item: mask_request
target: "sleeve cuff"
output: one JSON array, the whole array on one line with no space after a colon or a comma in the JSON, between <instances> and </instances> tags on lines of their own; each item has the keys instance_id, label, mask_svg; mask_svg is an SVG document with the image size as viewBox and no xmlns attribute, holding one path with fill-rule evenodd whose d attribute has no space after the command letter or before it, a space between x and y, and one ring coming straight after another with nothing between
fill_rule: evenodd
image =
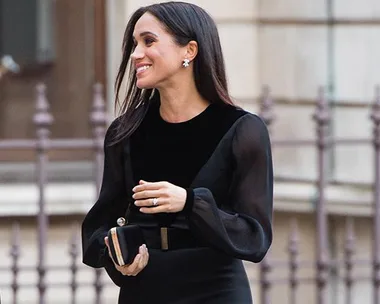
<instances>
[{"instance_id":1,"label":"sleeve cuff","mask_svg":"<svg viewBox=\"0 0 380 304\"><path fill-rule=\"evenodd\" d=\"M108 249L106 245L103 246L105 247L101 249L100 254L100 263L104 266L108 261L109 256L108 251Z\"/></svg>"},{"instance_id":2,"label":"sleeve cuff","mask_svg":"<svg viewBox=\"0 0 380 304\"><path fill-rule=\"evenodd\" d=\"M185 204L184 209L183 211L187 214L189 214L192 210L194 202L194 193L193 189L189 188L187 188L185 189L187 194Z\"/></svg>"}]
</instances>

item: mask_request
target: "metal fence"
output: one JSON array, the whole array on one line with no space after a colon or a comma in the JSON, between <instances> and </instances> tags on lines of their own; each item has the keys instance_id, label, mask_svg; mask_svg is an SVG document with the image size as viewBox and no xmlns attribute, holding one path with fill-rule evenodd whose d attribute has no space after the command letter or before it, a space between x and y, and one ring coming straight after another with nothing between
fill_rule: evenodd
<instances>
[{"instance_id":1,"label":"metal fence","mask_svg":"<svg viewBox=\"0 0 380 304\"><path fill-rule=\"evenodd\" d=\"M39 193L38 210L38 258L36 270L38 274L38 282L37 286L39 295L39 304L46 304L45 294L49 284L46 281L47 271L62 268L70 268L72 279L70 284L71 290L71 303L77 303L76 298L78 286L77 278L78 266L78 259L81 259L81 251L78 240L78 231L74 232L72 237L70 254L72 259L72 264L65 266L48 266L46 263L46 253L48 222L48 215L46 211L46 200L45 198L47 181L47 171L49 163L48 155L49 149L69 149L73 150L88 149L93 149L95 172L94 181L98 193L102 177L103 157L103 141L108 121L103 92L103 88L101 84L95 84L93 90L93 103L92 110L90 114L90 123L92 124L93 138L59 139L50 138L50 128L53 122L53 118L49 110L49 104L46 95L46 86L43 84L38 84L36 90L36 112L33 118L33 121L36 127L36 139L29 139L15 140L13 139L0 141L0 149L4 150L11 149L32 149L36 151L36 161L37 181ZM12 265L11 270L13 278L13 282L10 287L13 294L13 304L18 303L18 293L21 287L31 287L26 285L21 286L19 282L19 277L20 268L18 265L18 259L20 254L19 233L19 224L15 222L12 232L12 240L11 249ZM95 270L95 280L93 284L96 295L96 303L100 304L103 285L101 278L102 270ZM7 271L7 269L0 269L2 271Z\"/></svg>"},{"instance_id":2,"label":"metal fence","mask_svg":"<svg viewBox=\"0 0 380 304\"><path fill-rule=\"evenodd\" d=\"M372 144L374 153L375 164L374 168L375 176L373 184L373 235L372 242L373 248L372 259L364 262L372 267L373 304L380 304L380 88L377 88L370 118L373 123L373 140L359 139L332 138L328 130L331 119L331 108L321 87L318 96L314 118L316 129L315 140L272 139L272 144L275 149L286 146L300 147L305 146L313 146L317 148L318 177L316 181L318 192L318 196L315 210L316 224L316 256L314 261L307 261L314 267L316 275L308 280L313 282L316 288L315 303L320 304L328 304L328 292L329 274L332 269L342 265L345 269L345 295L347 304L352 304L352 291L354 282L353 267L355 263L354 254L354 229L352 219L348 218L346 224L345 258L340 261L331 259L329 253L326 190L329 181L326 174L329 149L338 145L353 145ZM33 120L36 127L36 139L22 140L0 140L0 149L34 149L36 153L36 163L38 175L37 183L39 188L38 229L38 258L36 270L38 275L37 286L40 304L46 303L45 294L49 284L45 281L46 273L55 267L46 265L46 235L48 227L46 208L45 189L47 182L48 150L53 149L93 149L95 172L94 181L98 192L102 176L103 156L103 139L108 121L101 84L94 85L93 107L90 118L93 128L93 137L78 139L54 139L49 136L49 129L53 122L46 96L46 87L41 83L37 88L36 113ZM296 296L303 281L298 274L302 266L298 258L299 253L297 223L293 222L288 247L289 256L280 261L273 261L269 255L260 264L260 273L258 283L260 287L260 304L267 304L272 303L271 298L273 291L273 287L280 283L289 284L289 303L293 304L302 303ZM12 264L11 269L0 269L0 271L11 271L13 279L11 286L4 286L11 289L13 293L13 304L17 303L18 291L24 286L19 283L19 275L20 269L18 262L20 248L19 239L19 227L16 222L13 229L11 250ZM71 303L77 303L76 298L80 284L77 280L78 262L81 254L76 231L72 238L70 255L72 260L71 265L61 266L71 270ZM268 88L264 88L261 100L260 115L269 127L274 121L273 111L275 103L270 96ZM100 304L102 292L104 285L101 280L101 270L95 270L95 279L93 286L96 296L96 303ZM289 268L289 276L283 279L272 278L271 271L278 266Z\"/></svg>"},{"instance_id":3,"label":"metal fence","mask_svg":"<svg viewBox=\"0 0 380 304\"><path fill-rule=\"evenodd\" d=\"M372 140L358 138L352 139L332 137L328 130L331 120L331 109L323 88L319 89L315 112L313 118L316 124L316 135L315 140L272 139L273 148L288 146L315 146L317 150L318 177L316 181L318 193L315 207L316 231L315 261L306 261L306 263L312 262L316 273L315 277L299 279L298 272L302 266L298 258L299 253L298 244L299 244L297 222L293 221L288 247L288 261L272 261L268 255L260 265L261 304L271 304L271 288L280 282L289 284L289 304L304 303L296 296L301 283L306 283L311 280L316 286L315 304L329 304L328 294L329 272L343 265L345 272L344 278L345 286L345 303L349 304L353 303L353 287L355 280L353 273L353 266L357 261L354 257L354 242L355 236L352 216L346 218L346 230L344 254L344 260L331 259L329 252L328 235L328 220L326 190L329 183L327 172L328 168L328 153L333 147L345 145L355 145L372 144L374 155L373 205L372 256L372 261L359 261L372 267L373 304L380 304L380 87L376 87L375 92L375 97L369 117L373 124L373 133ZM270 97L268 87L264 91L261 107L261 116L269 126L273 120L273 101ZM278 266L285 266L289 268L289 278L274 280L269 276L270 272Z\"/></svg>"}]
</instances>

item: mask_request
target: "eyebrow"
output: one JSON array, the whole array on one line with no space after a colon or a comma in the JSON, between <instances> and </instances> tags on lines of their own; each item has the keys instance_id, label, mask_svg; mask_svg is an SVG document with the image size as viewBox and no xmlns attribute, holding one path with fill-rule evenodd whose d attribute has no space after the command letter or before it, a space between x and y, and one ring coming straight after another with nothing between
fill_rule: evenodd
<instances>
[{"instance_id":1,"label":"eyebrow","mask_svg":"<svg viewBox=\"0 0 380 304\"><path fill-rule=\"evenodd\" d=\"M141 35L138 36L143 37L149 35L150 35L154 36L158 38L158 35L152 32L148 31L145 31L139 34ZM132 38L135 39L134 35Z\"/></svg>"}]
</instances>

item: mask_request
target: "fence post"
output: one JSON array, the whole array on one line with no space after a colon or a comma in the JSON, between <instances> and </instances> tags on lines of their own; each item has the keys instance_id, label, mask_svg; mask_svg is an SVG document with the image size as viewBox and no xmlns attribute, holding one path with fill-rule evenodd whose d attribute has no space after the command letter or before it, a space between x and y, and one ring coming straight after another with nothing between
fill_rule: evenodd
<instances>
[{"instance_id":1,"label":"fence post","mask_svg":"<svg viewBox=\"0 0 380 304\"><path fill-rule=\"evenodd\" d=\"M18 303L17 298L19 286L18 281L19 266L18 265L18 259L20 255L20 226L18 222L16 222L13 226L12 232L11 243L11 249L10 254L12 258L12 269L11 267L13 278L11 287L13 292L13 304L17 304Z\"/></svg>"},{"instance_id":2,"label":"fence post","mask_svg":"<svg viewBox=\"0 0 380 304\"><path fill-rule=\"evenodd\" d=\"M374 156L375 179L373 191L374 195L373 218L373 285L373 304L380 304L380 86L376 87L375 100L372 110L371 118L373 122L373 134Z\"/></svg>"},{"instance_id":3,"label":"fence post","mask_svg":"<svg viewBox=\"0 0 380 304\"><path fill-rule=\"evenodd\" d=\"M260 289L261 304L271 304L270 295L270 291L272 282L271 281L269 275L271 271L271 266L269 261L269 257L270 253L268 252L266 256L260 264L260 281L261 291ZM267 126L268 130L270 130L271 124L274 118L273 111L273 101L270 95L270 91L268 86L264 86L262 90L262 94L260 102L260 111L259 115Z\"/></svg>"},{"instance_id":4,"label":"fence post","mask_svg":"<svg viewBox=\"0 0 380 304\"><path fill-rule=\"evenodd\" d=\"M355 242L354 221L353 217L347 217L345 225L346 227L346 237L344 249L345 253L345 263L346 273L345 277L346 293L346 304L353 304L352 294L353 280L354 282L353 273L353 269L354 261L353 259Z\"/></svg>"},{"instance_id":5,"label":"fence post","mask_svg":"<svg viewBox=\"0 0 380 304\"><path fill-rule=\"evenodd\" d=\"M96 195L100 194L99 193L101 184L103 168L103 145L106 128L107 118L105 104L103 94L103 87L101 83L96 83L93 88L93 108L91 114L90 120L93 128L94 150L95 156L95 171ZM95 280L94 284L96 295L96 304L100 304L101 302L102 285L101 280L101 276L102 270L96 268L95 273Z\"/></svg>"},{"instance_id":6,"label":"fence post","mask_svg":"<svg viewBox=\"0 0 380 304\"><path fill-rule=\"evenodd\" d=\"M327 154L329 146L328 130L330 119L330 113L328 104L325 95L324 89L320 87L316 111L313 117L317 124L317 137L318 159L318 200L316 206L316 254L317 259L316 264L317 304L323 304L327 303L327 284L329 273L328 244L327 245L328 235L328 227L326 209L326 202L325 191L327 184L326 172L327 164Z\"/></svg>"},{"instance_id":7,"label":"fence post","mask_svg":"<svg viewBox=\"0 0 380 304\"><path fill-rule=\"evenodd\" d=\"M45 293L46 289L45 276L46 272L45 259L45 249L47 237L48 221L45 209L45 186L47 182L47 173L48 157L47 152L49 144L49 140L50 128L53 121L53 117L49 112L49 105L46 98L46 86L43 84L38 84L37 88L36 113L33 120L36 127L37 143L36 147L37 151L37 164L36 164L38 183L39 196L38 209L38 264L37 268L38 276L39 304L45 304Z\"/></svg>"},{"instance_id":8,"label":"fence post","mask_svg":"<svg viewBox=\"0 0 380 304\"><path fill-rule=\"evenodd\" d=\"M289 265L290 271L289 275L290 295L290 301L289 303L293 304L297 304L297 292L299 284L299 279L297 274L299 266L298 256L299 254L299 238L297 218L293 218L291 221L291 226L289 240L289 245L288 249L289 255Z\"/></svg>"},{"instance_id":9,"label":"fence post","mask_svg":"<svg viewBox=\"0 0 380 304\"><path fill-rule=\"evenodd\" d=\"M73 225L72 234L71 238L70 243L69 255L71 256L71 285L70 283L71 291L71 302L72 304L76 304L76 294L77 288L78 286L76 277L78 269L77 260L79 254L78 245L78 240L77 225Z\"/></svg>"}]
</instances>

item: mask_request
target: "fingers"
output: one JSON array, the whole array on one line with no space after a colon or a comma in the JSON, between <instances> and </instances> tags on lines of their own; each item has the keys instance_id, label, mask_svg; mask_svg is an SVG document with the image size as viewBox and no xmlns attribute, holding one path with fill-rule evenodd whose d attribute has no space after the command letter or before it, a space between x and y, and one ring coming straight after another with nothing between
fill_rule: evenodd
<instances>
[{"instance_id":1,"label":"fingers","mask_svg":"<svg viewBox=\"0 0 380 304\"><path fill-rule=\"evenodd\" d=\"M117 269L124 275L131 276L135 276L141 272L146 266L148 262L149 258L149 254L145 244L139 247L139 254L137 254L132 264L124 266L116 266Z\"/></svg>"},{"instance_id":2,"label":"fingers","mask_svg":"<svg viewBox=\"0 0 380 304\"><path fill-rule=\"evenodd\" d=\"M109 243L109 241L107 235L104 239L105 243L107 247L108 254L111 259L115 265L117 265L113 259L110 248Z\"/></svg>"},{"instance_id":3,"label":"fingers","mask_svg":"<svg viewBox=\"0 0 380 304\"><path fill-rule=\"evenodd\" d=\"M143 199L135 201L134 205L135 204L138 207L156 207L164 205L168 203L170 199L161 197L156 197L157 199L157 204L155 205L153 205L153 198Z\"/></svg>"},{"instance_id":4,"label":"fingers","mask_svg":"<svg viewBox=\"0 0 380 304\"><path fill-rule=\"evenodd\" d=\"M142 190L133 194L133 199L138 200L146 199L148 198L159 197L164 196L165 193L164 192L162 189L157 189L159 190Z\"/></svg>"},{"instance_id":5,"label":"fingers","mask_svg":"<svg viewBox=\"0 0 380 304\"><path fill-rule=\"evenodd\" d=\"M141 269L140 271L145 268L148 262L149 256L148 250L147 249L145 245L143 245L141 250L141 254L142 254L141 258L139 262L139 268Z\"/></svg>"},{"instance_id":6,"label":"fingers","mask_svg":"<svg viewBox=\"0 0 380 304\"><path fill-rule=\"evenodd\" d=\"M156 182L152 183L144 181L140 181L138 185L133 188L134 193L132 198L135 199L134 204L138 207L140 207L139 211L146 214L165 213L173 213L181 211L185 207L187 193L185 189L174 185L168 182ZM153 205L153 200L154 198L158 200L158 204Z\"/></svg>"},{"instance_id":7,"label":"fingers","mask_svg":"<svg viewBox=\"0 0 380 304\"><path fill-rule=\"evenodd\" d=\"M125 270L128 276L129 275L135 276L139 271L138 267L142 256L139 252L139 254L137 254L132 263L132 264L125 266Z\"/></svg>"},{"instance_id":8,"label":"fingers","mask_svg":"<svg viewBox=\"0 0 380 304\"><path fill-rule=\"evenodd\" d=\"M124 275L131 276L137 275L135 274L140 258L141 258L141 254L137 254L132 263L132 264L121 266L115 264L116 269Z\"/></svg>"},{"instance_id":9,"label":"fingers","mask_svg":"<svg viewBox=\"0 0 380 304\"><path fill-rule=\"evenodd\" d=\"M135 193L147 190L158 190L167 186L169 184L166 182L152 182L140 181L139 184L132 189Z\"/></svg>"},{"instance_id":10,"label":"fingers","mask_svg":"<svg viewBox=\"0 0 380 304\"><path fill-rule=\"evenodd\" d=\"M143 270L147 264L147 257L148 253L145 244L141 246L140 246L139 250L139 254L138 254L128 270L129 270L132 276L135 276Z\"/></svg>"},{"instance_id":11,"label":"fingers","mask_svg":"<svg viewBox=\"0 0 380 304\"><path fill-rule=\"evenodd\" d=\"M159 205L156 207L143 207L138 210L141 212L147 214L164 213L169 213L170 211L170 205Z\"/></svg>"},{"instance_id":12,"label":"fingers","mask_svg":"<svg viewBox=\"0 0 380 304\"><path fill-rule=\"evenodd\" d=\"M145 244L139 247L139 252L134 259L134 261L129 265L121 266L117 265L113 259L111 254L110 253L109 242L108 237L105 237L104 240L106 245L108 249L109 256L110 256L114 264L116 269L124 275L131 276L135 276L139 273L145 268L147 264L149 259L149 255L148 250Z\"/></svg>"}]
</instances>

